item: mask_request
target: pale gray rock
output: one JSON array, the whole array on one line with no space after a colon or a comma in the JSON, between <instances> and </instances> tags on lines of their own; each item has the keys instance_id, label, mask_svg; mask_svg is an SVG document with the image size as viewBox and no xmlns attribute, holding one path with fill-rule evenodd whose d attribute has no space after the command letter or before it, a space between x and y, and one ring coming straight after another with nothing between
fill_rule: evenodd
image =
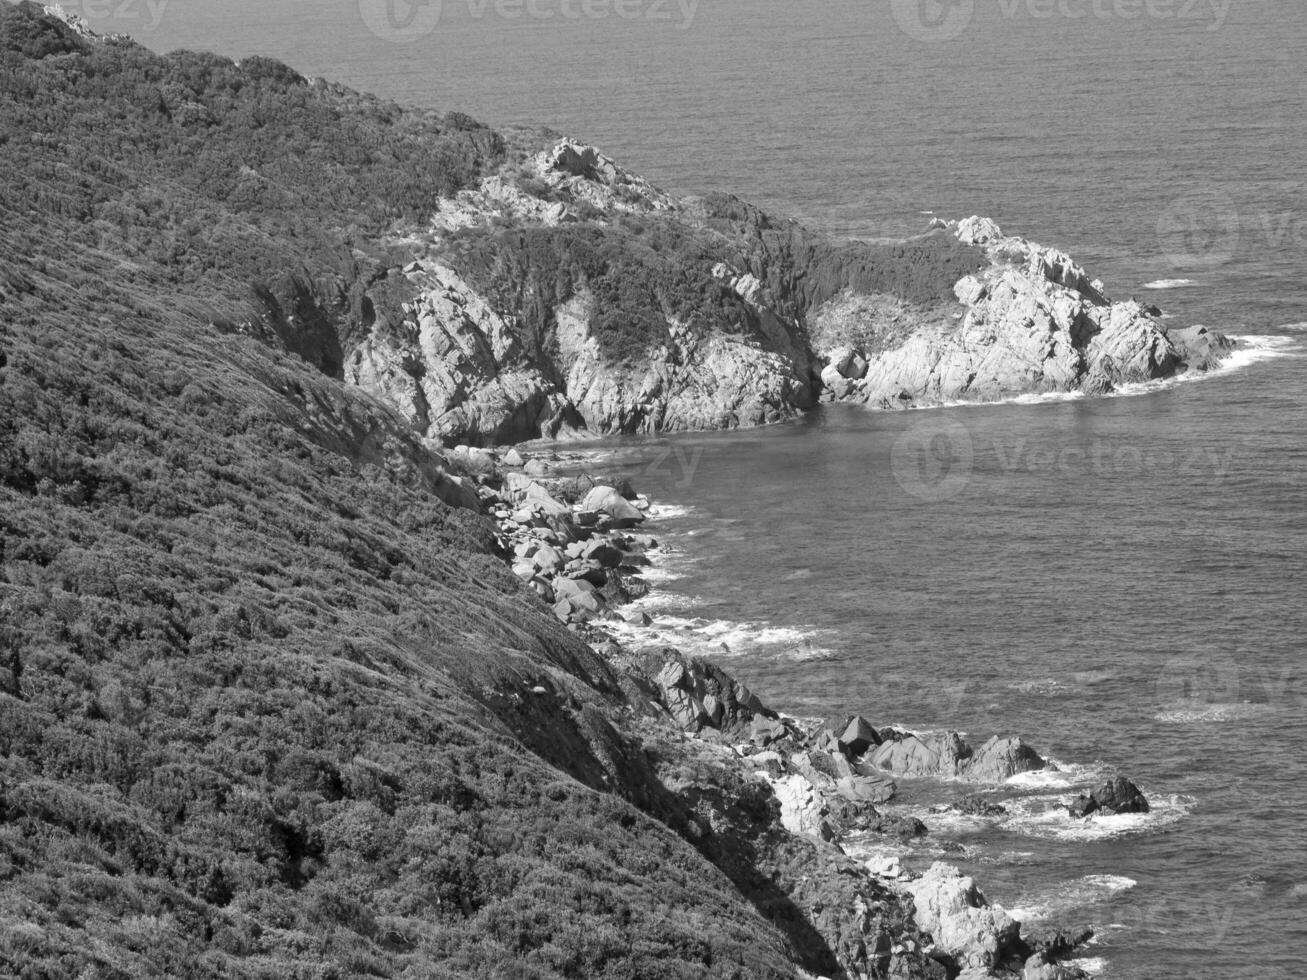
<instances>
[{"instance_id":1,"label":"pale gray rock","mask_svg":"<svg viewBox=\"0 0 1307 980\"><path fill-rule=\"evenodd\" d=\"M901 885L914 899L917 923L922 930L931 934L937 946L955 960L964 971L975 970L980 976L1003 962L1005 952L1019 941L1020 925L1001 908L990 906L972 878L964 875L955 867L937 862L922 877Z\"/></svg>"},{"instance_id":2,"label":"pale gray rock","mask_svg":"<svg viewBox=\"0 0 1307 980\"><path fill-rule=\"evenodd\" d=\"M961 242L983 248L989 266L958 281L954 290L960 304L959 318L951 322L937 320L920 324L899 343L871 357L866 376L848 397L886 408L933 405L963 401L990 401L1027 393L1065 392L1106 393L1128 384L1168 377L1190 365L1203 370L1219 360L1220 350L1174 346L1161 322L1137 301L1111 303L1097 283L1065 253L1005 235L991 220L973 217L950 227Z\"/></svg>"},{"instance_id":3,"label":"pale gray rock","mask_svg":"<svg viewBox=\"0 0 1307 980\"><path fill-rule=\"evenodd\" d=\"M994 736L974 753L965 773L967 780L1000 783L1019 773L1052 769L1056 768L1020 738Z\"/></svg>"},{"instance_id":4,"label":"pale gray rock","mask_svg":"<svg viewBox=\"0 0 1307 980\"><path fill-rule=\"evenodd\" d=\"M581 502L580 509L584 511L592 511L605 513L616 520L624 522L639 523L645 521L645 515L623 497L615 488L601 485L593 488Z\"/></svg>"},{"instance_id":5,"label":"pale gray rock","mask_svg":"<svg viewBox=\"0 0 1307 980\"><path fill-rule=\"evenodd\" d=\"M948 732L920 736L910 735L901 739L883 742L864 758L867 763L879 769L910 777L953 777L961 775L969 762L972 750L957 733Z\"/></svg>"}]
</instances>

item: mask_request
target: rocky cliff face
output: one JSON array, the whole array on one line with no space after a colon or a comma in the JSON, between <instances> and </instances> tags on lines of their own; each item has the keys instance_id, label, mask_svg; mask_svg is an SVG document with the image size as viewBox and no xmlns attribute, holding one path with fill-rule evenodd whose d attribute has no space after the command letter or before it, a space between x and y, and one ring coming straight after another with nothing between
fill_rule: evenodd
<instances>
[{"instance_id":1,"label":"rocky cliff face","mask_svg":"<svg viewBox=\"0 0 1307 980\"><path fill-rule=\"evenodd\" d=\"M1109 300L1102 286L1062 252L1003 234L991 220L976 217L932 228L926 235L897 247L828 242L731 199L673 199L594 149L565 138L540 150L520 149L476 187L442 200L427 226L395 239L416 256L402 273L409 297L394 317L379 317L344 356L344 376L398 408L418 431L436 441L484 443L745 426L780 420L808 408L820 397L894 409L1053 391L1106 393L1128 384L1211 367L1231 346L1217 334L1166 330L1155 309Z\"/></svg>"},{"instance_id":2,"label":"rocky cliff face","mask_svg":"<svg viewBox=\"0 0 1307 980\"><path fill-rule=\"evenodd\" d=\"M398 408L418 431L437 440L497 443L531 438L735 427L775 421L814 403L809 354L796 328L756 301L756 283L720 262L682 268L640 237L692 232L671 199L594 149L566 140L515 161L471 189L443 202L425 231L403 241L420 253L403 271L412 296L395 319L380 319L346 357L345 377Z\"/></svg>"}]
</instances>

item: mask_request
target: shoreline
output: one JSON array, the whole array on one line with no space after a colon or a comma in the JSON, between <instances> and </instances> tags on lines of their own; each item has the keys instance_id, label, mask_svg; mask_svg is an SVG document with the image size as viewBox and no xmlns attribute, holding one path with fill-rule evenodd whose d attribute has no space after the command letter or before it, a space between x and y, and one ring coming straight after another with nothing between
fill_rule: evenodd
<instances>
[{"instance_id":1,"label":"shoreline","mask_svg":"<svg viewBox=\"0 0 1307 980\"><path fill-rule=\"evenodd\" d=\"M679 652L676 634L686 628L659 629L659 620L638 606L658 587L659 577L647 575L668 552L657 522L659 507L621 478L593 474L590 468L613 470L621 466L573 444L553 446L548 463L530 453L540 445L466 452L502 468L499 490L483 485L482 494L497 522L505 556L519 578L537 591L563 624L586 640L611 664L649 685L664 715L696 743L725 749L729 767L744 780L764 783L777 804L776 830L834 848L869 878L918 908L918 927L935 942L928 955L997 977L1084 978L1102 958L1083 956L1093 931L1030 940L1020 937L1023 927L1038 935L1046 928L1040 915L1017 916L985 899L973 880L948 861L971 856L950 826L1002 827L1004 821L1066 825L1029 831L1029 837L1075 844L1146 830L1130 812L1103 809L1120 828L1075 824L1065 801L1079 791L1095 796L1105 769L1059 764L1045 758L1019 738L995 736L982 745L970 745L955 732L874 727L862 716L824 721L776 713L712 660ZM908 789L929 788L927 803L899 800L898 780ZM940 902L960 920L929 918ZM714 693L724 684L738 695L733 706ZM1182 818L1169 812L1174 801L1161 801L1165 811L1144 820ZM580 540L560 541L572 521L581 532ZM844 740L851 727L859 729L852 742ZM986 923L977 933L977 915Z\"/></svg>"},{"instance_id":2,"label":"shoreline","mask_svg":"<svg viewBox=\"0 0 1307 980\"><path fill-rule=\"evenodd\" d=\"M946 410L1036 406L1061 403L1146 397L1236 374L1262 362L1279 358L1307 356L1298 340L1288 334L1227 334L1236 343L1211 367L1147 381L1128 383L1111 392L1089 393L1081 390L1028 392L991 399L968 399L935 402L925 401L907 406L888 407L845 399L821 400L786 417L760 423L707 429L697 428L662 430L652 433L624 433L574 434L558 438L538 438L485 446L460 445L436 450L445 455L469 449L501 455L512 449L535 454L547 453L560 457L575 456L566 462L580 464L600 460L603 454L616 454L629 447L611 445L614 440L633 440L632 445L644 445L686 437L760 431L793 425L829 407L840 407L893 415ZM1307 329L1307 324L1286 324L1278 329Z\"/></svg>"}]
</instances>

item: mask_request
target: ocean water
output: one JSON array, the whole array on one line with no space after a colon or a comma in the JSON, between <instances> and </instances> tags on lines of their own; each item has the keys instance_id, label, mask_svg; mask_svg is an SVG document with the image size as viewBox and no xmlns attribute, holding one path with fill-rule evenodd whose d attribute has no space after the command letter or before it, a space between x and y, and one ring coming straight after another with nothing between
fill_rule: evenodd
<instances>
[{"instance_id":1,"label":"ocean water","mask_svg":"<svg viewBox=\"0 0 1307 980\"><path fill-rule=\"evenodd\" d=\"M803 716L860 711L880 724L1022 734L1063 765L1063 774L1020 779L999 791L1009 816L984 821L929 812L965 786L904 785L904 803L936 829L935 842L901 856L910 867L942 856L975 872L990 896L1031 922L1099 928L1087 967L1119 978L1298 978L1307 941L1307 611L1307 6L1294 0L624 0L257 2L70 2L101 29L127 31L154 47L258 53L406 102L464 110L497 125L545 125L590 140L675 193L727 190L837 235L876 238L920 231L932 215L990 214L1008 231L1068 250L1119 297L1149 298L1182 323L1202 322L1249 339L1232 368L1202 381L1153 386L1108 399L1037 399L896 415L830 407L795 423L759 430L607 444L604 456L659 501L657 528L668 545L649 604L667 640L716 656L776 706ZM1055 805L1110 771L1130 774L1155 803L1150 816L1069 821ZM946 835L963 843L962 854L937 846Z\"/></svg>"}]
</instances>

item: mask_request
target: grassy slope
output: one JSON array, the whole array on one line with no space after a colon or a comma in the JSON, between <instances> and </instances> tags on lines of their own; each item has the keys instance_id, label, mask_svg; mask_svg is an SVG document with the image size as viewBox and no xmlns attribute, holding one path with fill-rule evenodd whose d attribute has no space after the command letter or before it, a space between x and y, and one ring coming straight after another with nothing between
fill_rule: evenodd
<instances>
[{"instance_id":1,"label":"grassy slope","mask_svg":"<svg viewBox=\"0 0 1307 980\"><path fill-rule=\"evenodd\" d=\"M231 330L237 322L270 336L290 320L367 313L360 287L379 265L367 237L469 180L499 152L493 135L459 118L412 114L338 89L308 86L276 65L182 54L160 59L130 45L85 44L32 10L0 6L0 973L29 977L271 976L780 976L786 943L710 864L676 834L602 786L639 798L639 755L610 722L630 712L620 679L546 616L491 553L488 524L437 499L439 477L395 419L370 400L330 380L333 340L324 330L291 357ZM337 291L335 308L322 307L324 278Z\"/></svg>"}]
</instances>

